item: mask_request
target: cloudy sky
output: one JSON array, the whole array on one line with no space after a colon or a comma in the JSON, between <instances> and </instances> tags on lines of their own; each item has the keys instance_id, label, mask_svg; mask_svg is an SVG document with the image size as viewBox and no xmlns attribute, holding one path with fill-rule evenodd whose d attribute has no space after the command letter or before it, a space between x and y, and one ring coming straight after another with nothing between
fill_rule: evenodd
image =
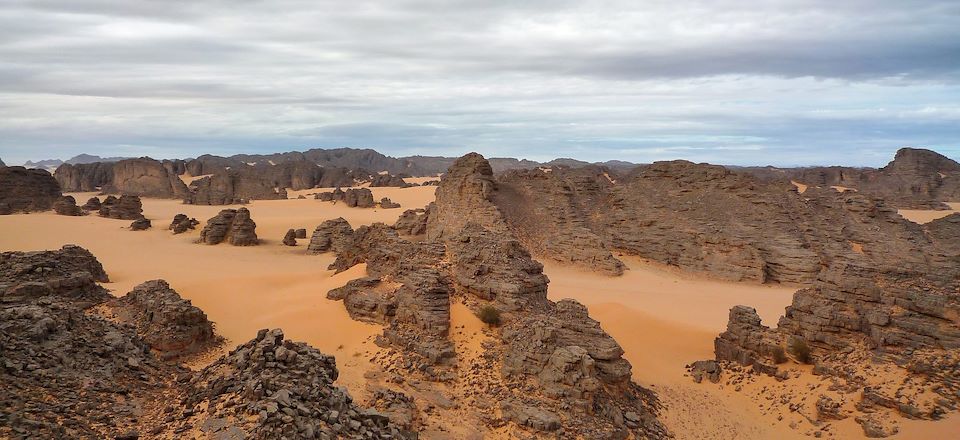
<instances>
[{"instance_id":1,"label":"cloudy sky","mask_svg":"<svg viewBox=\"0 0 960 440\"><path fill-rule=\"evenodd\" d=\"M732 164L813 164L884 165L900 146L928 147L960 160L960 3L955 0L706 0L702 1L594 0L399 0L365 1L284 0L272 1L224 0L3 0L0 4L0 158L9 163L85 153L162 158L298 150L314 147L370 147L390 155L457 155L469 151L542 160L556 157L643 162L676 158Z\"/></svg>"}]
</instances>

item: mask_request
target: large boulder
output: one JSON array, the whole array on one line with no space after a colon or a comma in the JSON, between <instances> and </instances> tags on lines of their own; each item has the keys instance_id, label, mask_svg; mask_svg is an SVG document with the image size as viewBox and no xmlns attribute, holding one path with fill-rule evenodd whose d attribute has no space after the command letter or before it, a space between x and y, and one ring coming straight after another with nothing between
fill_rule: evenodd
<instances>
[{"instance_id":1,"label":"large boulder","mask_svg":"<svg viewBox=\"0 0 960 440\"><path fill-rule=\"evenodd\" d=\"M61 187L63 191L72 192L86 192L99 191L109 186L113 180L113 163L101 162L93 162L95 163L75 164L66 163L59 166L54 173L54 177Z\"/></svg>"},{"instance_id":2,"label":"large boulder","mask_svg":"<svg viewBox=\"0 0 960 440\"><path fill-rule=\"evenodd\" d=\"M337 252L341 252L347 248L352 241L353 230L349 223L341 217L339 218L325 221L318 226L314 231L311 237L307 250L308 253L315 254L323 253L332 251Z\"/></svg>"},{"instance_id":3,"label":"large boulder","mask_svg":"<svg viewBox=\"0 0 960 440\"><path fill-rule=\"evenodd\" d=\"M112 192L148 197L167 198L185 198L188 194L187 187L175 172L175 166L165 166L165 163L149 158L143 158L122 160L112 164L112 180L105 190Z\"/></svg>"},{"instance_id":4,"label":"large boulder","mask_svg":"<svg viewBox=\"0 0 960 440\"><path fill-rule=\"evenodd\" d=\"M47 171L14 166L12 167L0 167L0 215L35 212L50 210L61 195L61 190L55 179Z\"/></svg>"},{"instance_id":5,"label":"large boulder","mask_svg":"<svg viewBox=\"0 0 960 440\"><path fill-rule=\"evenodd\" d=\"M61 196L53 206L54 211L59 215L74 216L80 216L87 214L78 206L77 206L75 198L71 196Z\"/></svg>"},{"instance_id":6,"label":"large boulder","mask_svg":"<svg viewBox=\"0 0 960 440\"><path fill-rule=\"evenodd\" d=\"M142 203L139 196L125 194L117 199L108 198L104 200L99 211L100 216L114 219L137 220L143 217Z\"/></svg>"},{"instance_id":7,"label":"large boulder","mask_svg":"<svg viewBox=\"0 0 960 440\"><path fill-rule=\"evenodd\" d=\"M208 220L200 235L199 242L211 245L218 244L225 241L234 246L242 246L257 245L259 241L255 231L256 224L250 217L250 211L246 208L221 210L218 215Z\"/></svg>"}]
</instances>

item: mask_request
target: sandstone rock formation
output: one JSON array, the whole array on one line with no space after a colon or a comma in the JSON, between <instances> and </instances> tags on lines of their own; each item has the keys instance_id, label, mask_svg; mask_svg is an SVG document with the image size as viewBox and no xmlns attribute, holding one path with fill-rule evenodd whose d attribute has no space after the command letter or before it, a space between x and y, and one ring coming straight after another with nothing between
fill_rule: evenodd
<instances>
[{"instance_id":1,"label":"sandstone rock formation","mask_svg":"<svg viewBox=\"0 0 960 440\"><path fill-rule=\"evenodd\" d=\"M423 215L427 226L425 241L407 241L393 228L379 223L352 230L341 221L322 228L321 241L338 254L330 268L339 272L365 262L368 275L329 292L327 297L342 300L352 318L386 325L378 344L389 347L396 356L384 366L390 370L422 375L430 381L471 381L473 391L464 405L475 399L498 401L503 420L534 431L562 431L564 436L594 438L635 435L654 439L668 435L655 417L656 397L630 381L631 367L619 345L589 317L585 307L571 300L555 303L547 299L547 278L538 264L511 233L501 213L489 198L495 189L489 164L479 155L471 154L457 161L445 175L437 191L438 198L429 215L410 212L402 226ZM474 374L478 370L452 368L459 356L450 341L450 301L463 303L475 311L490 306L502 312L503 327L485 346L488 361L502 367L485 374ZM340 237L340 243L332 245L333 237Z\"/></svg>"},{"instance_id":2,"label":"sandstone rock formation","mask_svg":"<svg viewBox=\"0 0 960 440\"><path fill-rule=\"evenodd\" d=\"M395 230L404 235L421 235L426 233L429 212L428 209L419 208L406 210L398 219L393 226Z\"/></svg>"},{"instance_id":3,"label":"sandstone rock formation","mask_svg":"<svg viewBox=\"0 0 960 440\"><path fill-rule=\"evenodd\" d=\"M61 191L55 179L46 171L13 166L11 167L0 167L0 215L45 211L51 209L54 203L61 195Z\"/></svg>"},{"instance_id":4,"label":"sandstone rock formation","mask_svg":"<svg viewBox=\"0 0 960 440\"><path fill-rule=\"evenodd\" d=\"M200 234L199 242L211 245L218 244L225 241L234 246L244 246L255 245L259 243L255 230L256 226L255 222L251 219L249 210L245 208L237 209L224 209L216 216L209 219Z\"/></svg>"},{"instance_id":5,"label":"sandstone rock formation","mask_svg":"<svg viewBox=\"0 0 960 440\"><path fill-rule=\"evenodd\" d=\"M101 200L97 197L91 197L85 204L80 207L85 211L99 211L101 207Z\"/></svg>"},{"instance_id":6,"label":"sandstone rock formation","mask_svg":"<svg viewBox=\"0 0 960 440\"><path fill-rule=\"evenodd\" d=\"M186 232L186 231L195 229L198 224L199 226L199 221L194 218L190 218L185 214L180 213L174 216L172 221L168 228L170 230L175 234L180 234Z\"/></svg>"},{"instance_id":7,"label":"sandstone rock formation","mask_svg":"<svg viewBox=\"0 0 960 440\"><path fill-rule=\"evenodd\" d=\"M122 160L112 164L112 178L110 183L104 187L104 191L148 197L167 198L185 198L188 193L187 187L174 171L173 165L166 166L164 162L145 157L143 158Z\"/></svg>"},{"instance_id":8,"label":"sandstone rock formation","mask_svg":"<svg viewBox=\"0 0 960 440\"><path fill-rule=\"evenodd\" d=\"M893 206L903 209L949 209L943 202L960 200L960 164L942 155L930 150L910 148L903 148L898 150L893 160L886 166L879 169L840 167L836 166L787 169L769 168L747 168L743 170L766 180L792 180L809 186L840 187L855 190L871 197L881 197Z\"/></svg>"},{"instance_id":9,"label":"sandstone rock formation","mask_svg":"<svg viewBox=\"0 0 960 440\"><path fill-rule=\"evenodd\" d=\"M139 196L125 194L118 198L107 197L102 203L99 212L100 216L114 219L137 220L143 217L142 212L142 203Z\"/></svg>"},{"instance_id":10,"label":"sandstone rock formation","mask_svg":"<svg viewBox=\"0 0 960 440\"><path fill-rule=\"evenodd\" d=\"M381 208L386 209L392 209L399 208L402 206L398 203L393 202L390 198L385 197L381 199L379 203L378 203Z\"/></svg>"},{"instance_id":11,"label":"sandstone rock formation","mask_svg":"<svg viewBox=\"0 0 960 440\"><path fill-rule=\"evenodd\" d=\"M298 239L306 239L307 237L306 233L307 233L306 229L304 228L299 228L295 230L295 238Z\"/></svg>"},{"instance_id":12,"label":"sandstone rock formation","mask_svg":"<svg viewBox=\"0 0 960 440\"><path fill-rule=\"evenodd\" d=\"M130 230L135 231L139 231L149 229L152 225L151 221L146 218L141 216L141 217L133 221L130 226Z\"/></svg>"},{"instance_id":13,"label":"sandstone rock formation","mask_svg":"<svg viewBox=\"0 0 960 440\"><path fill-rule=\"evenodd\" d=\"M279 199L286 198L285 193L281 193L281 188L276 188L270 180L253 172L228 169L192 182L190 186L190 194L184 199L184 203L202 205L220 205L245 203L249 200L260 199Z\"/></svg>"},{"instance_id":14,"label":"sandstone rock formation","mask_svg":"<svg viewBox=\"0 0 960 440\"><path fill-rule=\"evenodd\" d=\"M371 191L366 188L350 188L343 192L338 186L334 191L318 193L315 198L322 201L341 201L349 207L370 208L375 206L374 198Z\"/></svg>"},{"instance_id":15,"label":"sandstone rock formation","mask_svg":"<svg viewBox=\"0 0 960 440\"><path fill-rule=\"evenodd\" d=\"M308 253L317 254L332 251L340 253L352 242L353 229L346 220L341 217L339 218L325 221L318 226L314 231L312 235L307 249Z\"/></svg>"},{"instance_id":16,"label":"sandstone rock formation","mask_svg":"<svg viewBox=\"0 0 960 440\"><path fill-rule=\"evenodd\" d=\"M75 216L80 216L87 214L78 206L77 206L75 198L71 196L61 196L53 205L54 210L58 215Z\"/></svg>"},{"instance_id":17,"label":"sandstone rock formation","mask_svg":"<svg viewBox=\"0 0 960 440\"><path fill-rule=\"evenodd\" d=\"M296 237L296 231L293 229L289 229L283 238L282 243L287 246L297 246Z\"/></svg>"},{"instance_id":18,"label":"sandstone rock formation","mask_svg":"<svg viewBox=\"0 0 960 440\"><path fill-rule=\"evenodd\" d=\"M100 162L85 164L64 164L59 166L54 173L54 177L59 184L63 191L72 192L85 192L98 191L109 186L113 180L113 163Z\"/></svg>"},{"instance_id":19,"label":"sandstone rock formation","mask_svg":"<svg viewBox=\"0 0 960 440\"><path fill-rule=\"evenodd\" d=\"M378 174L372 177L369 187L405 187L410 186L400 177L395 175L387 174Z\"/></svg>"},{"instance_id":20,"label":"sandstone rock formation","mask_svg":"<svg viewBox=\"0 0 960 440\"><path fill-rule=\"evenodd\" d=\"M162 360L170 360L200 352L220 342L214 331L214 327L203 311L192 305L189 300L185 300L163 280L152 280L138 285L123 297L110 301L109 306L120 321L133 324L137 333Z\"/></svg>"}]
</instances>

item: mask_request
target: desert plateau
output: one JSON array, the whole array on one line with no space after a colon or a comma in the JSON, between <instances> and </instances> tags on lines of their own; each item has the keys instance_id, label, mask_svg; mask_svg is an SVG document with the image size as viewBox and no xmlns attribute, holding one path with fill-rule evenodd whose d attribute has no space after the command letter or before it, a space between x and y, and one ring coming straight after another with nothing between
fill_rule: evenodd
<instances>
[{"instance_id":1,"label":"desert plateau","mask_svg":"<svg viewBox=\"0 0 960 440\"><path fill-rule=\"evenodd\" d=\"M804 0L635 1L323 0L193 1L11 0L0 5L0 440L861 440L960 440L960 5L950 0L843 2Z\"/></svg>"}]
</instances>

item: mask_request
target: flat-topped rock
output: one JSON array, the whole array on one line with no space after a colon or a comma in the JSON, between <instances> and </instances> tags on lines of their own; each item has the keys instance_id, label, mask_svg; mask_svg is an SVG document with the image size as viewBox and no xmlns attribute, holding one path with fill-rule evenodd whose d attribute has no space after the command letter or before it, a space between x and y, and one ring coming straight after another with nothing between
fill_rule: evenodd
<instances>
[{"instance_id":1,"label":"flat-topped rock","mask_svg":"<svg viewBox=\"0 0 960 440\"><path fill-rule=\"evenodd\" d=\"M218 244L225 241L234 246L247 246L260 244L255 231L257 225L250 217L249 209L242 207L238 209L224 209L216 216L208 220L200 234L199 242L211 245Z\"/></svg>"},{"instance_id":2,"label":"flat-topped rock","mask_svg":"<svg viewBox=\"0 0 960 440\"><path fill-rule=\"evenodd\" d=\"M56 201L61 197L61 190L55 179L46 170L32 169L27 169L23 167L14 166L12 167L0 167L0 215L46 211L51 209Z\"/></svg>"}]
</instances>

